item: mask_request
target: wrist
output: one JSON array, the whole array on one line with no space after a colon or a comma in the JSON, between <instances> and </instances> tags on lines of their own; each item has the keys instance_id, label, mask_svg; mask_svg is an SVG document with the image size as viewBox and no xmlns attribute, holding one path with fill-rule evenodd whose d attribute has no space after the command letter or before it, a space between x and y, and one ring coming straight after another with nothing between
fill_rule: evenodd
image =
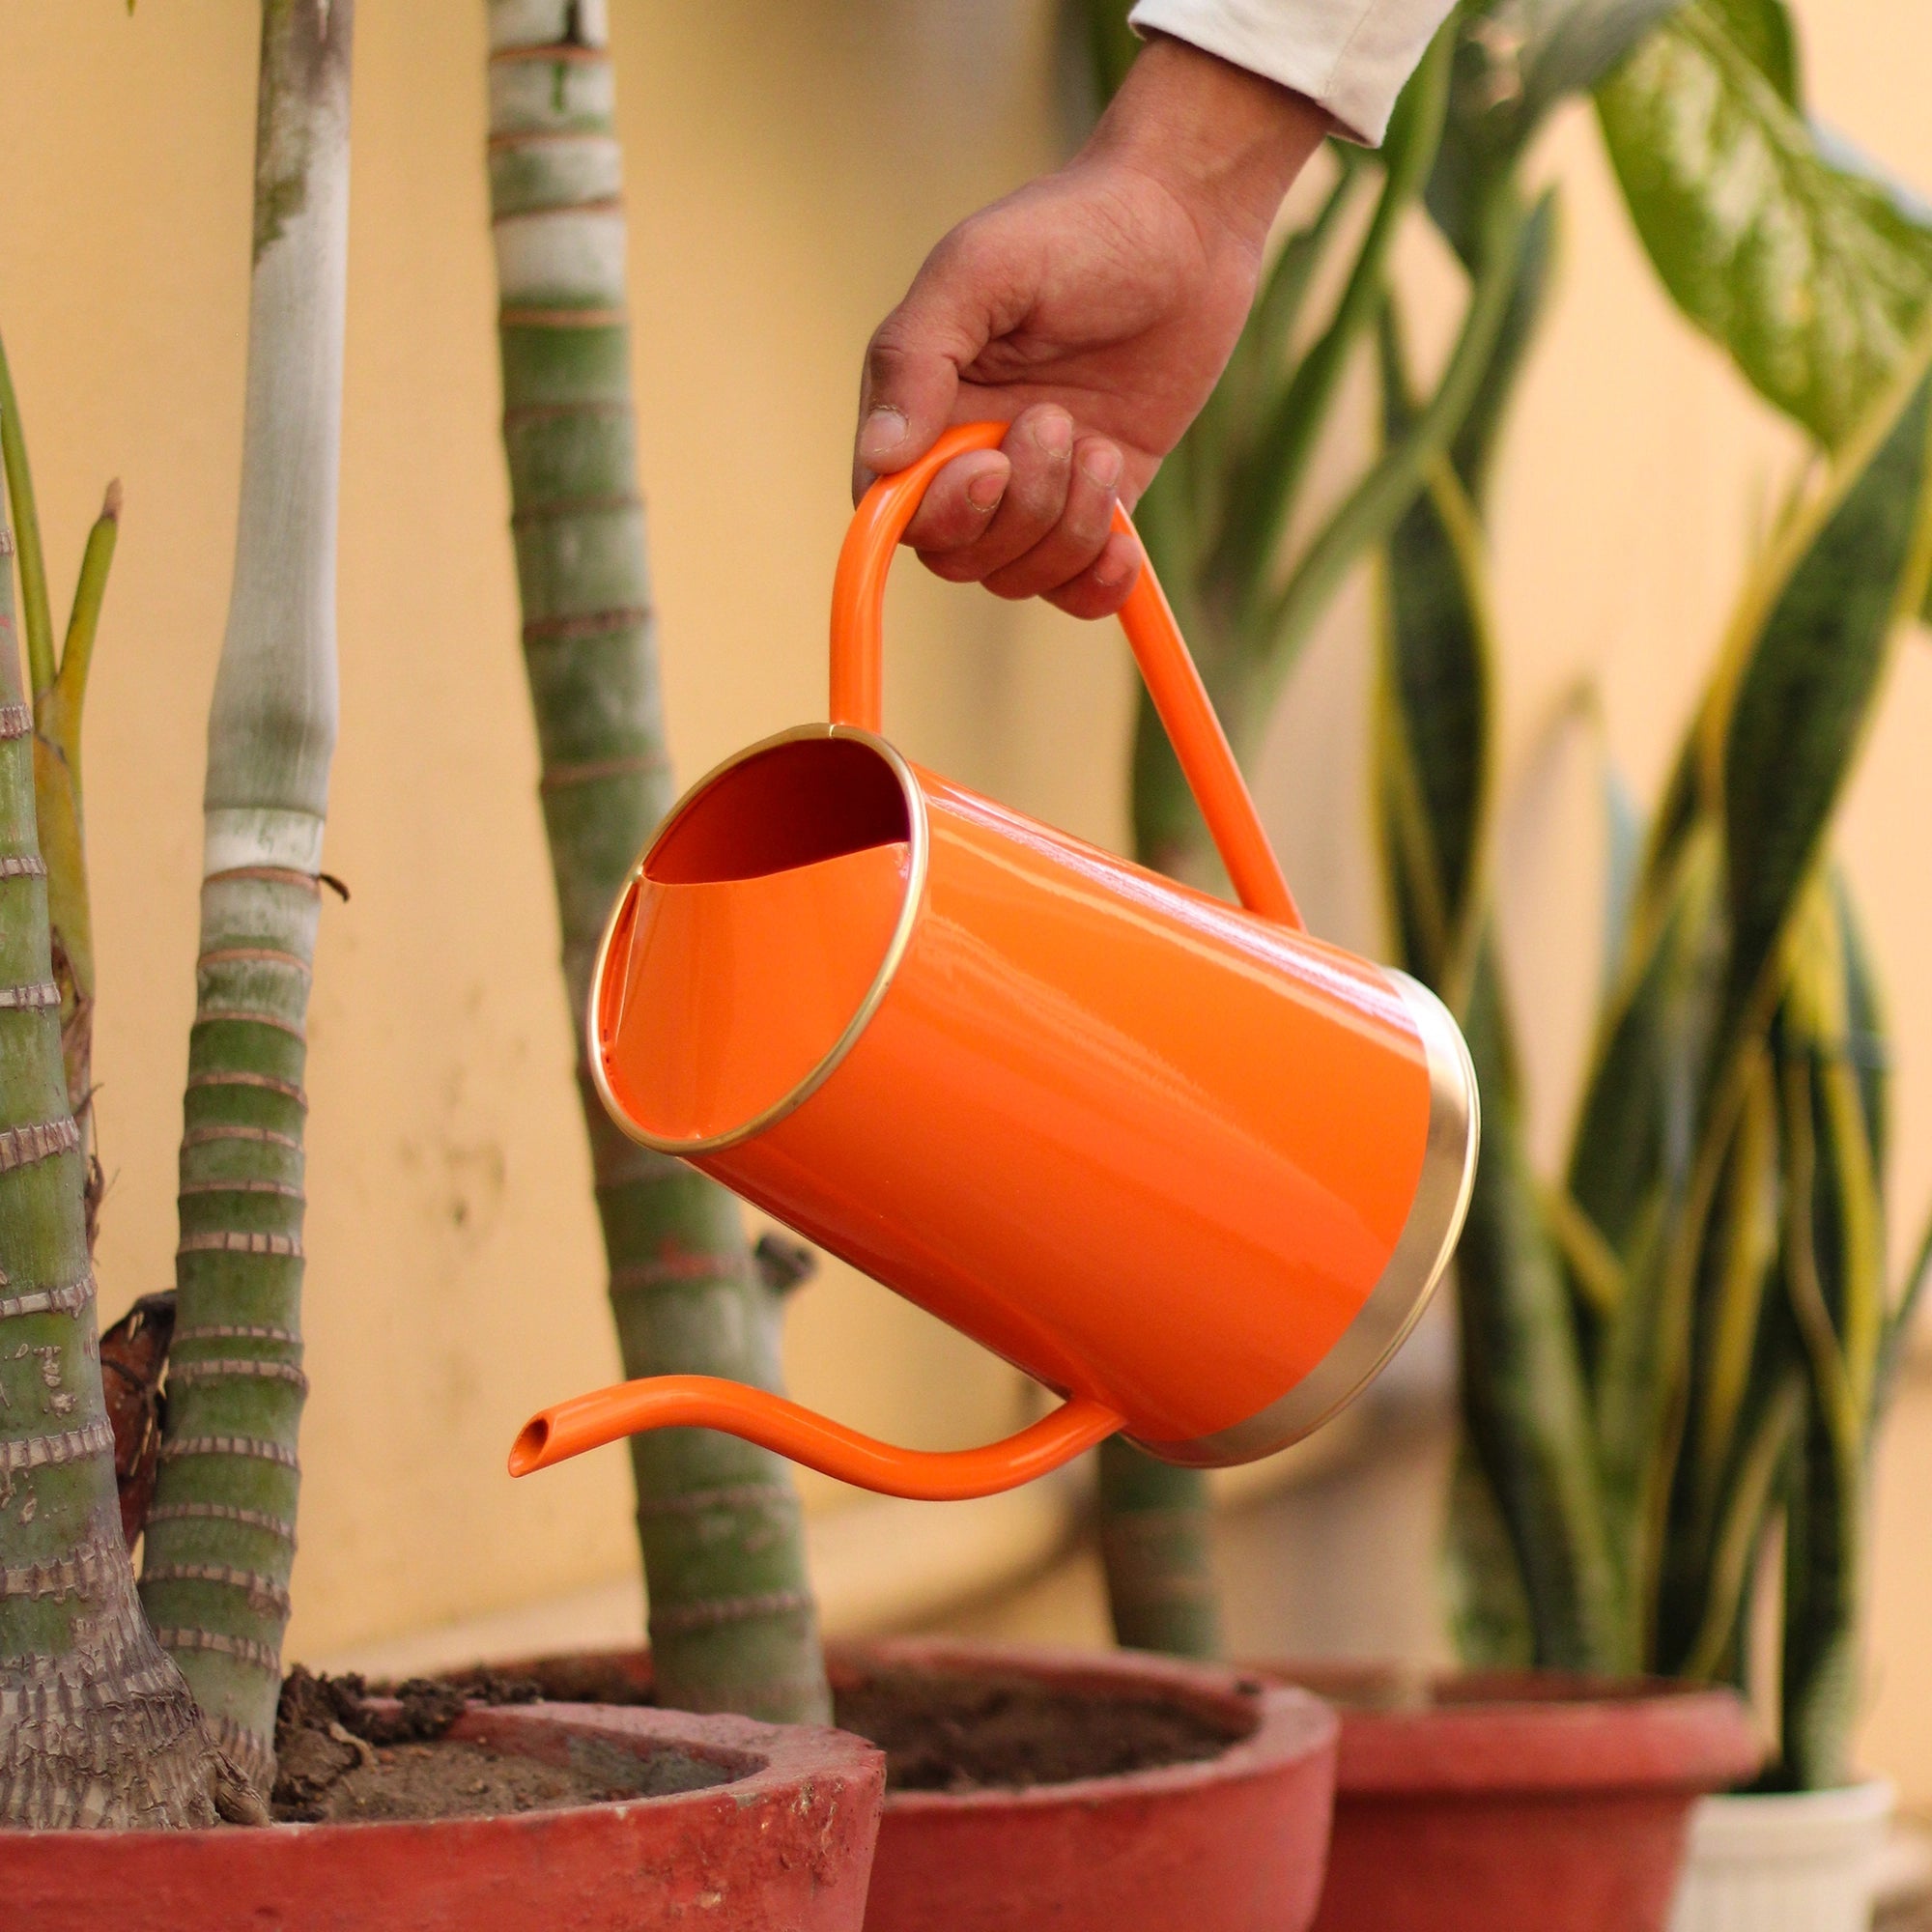
<instances>
[{"instance_id":1,"label":"wrist","mask_svg":"<svg viewBox=\"0 0 1932 1932\"><path fill-rule=\"evenodd\" d=\"M1310 100L1274 81L1166 35L1154 34L1137 58L1087 147L1089 152L1152 176L1189 207L1259 243L1270 227L1290 185L1332 126L1326 113Z\"/></svg>"}]
</instances>

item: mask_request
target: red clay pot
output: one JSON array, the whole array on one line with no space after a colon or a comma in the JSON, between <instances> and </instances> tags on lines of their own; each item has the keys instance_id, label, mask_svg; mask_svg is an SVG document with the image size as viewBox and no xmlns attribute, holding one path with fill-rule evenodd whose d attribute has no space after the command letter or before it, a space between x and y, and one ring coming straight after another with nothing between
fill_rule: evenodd
<instances>
[{"instance_id":1,"label":"red clay pot","mask_svg":"<svg viewBox=\"0 0 1932 1932\"><path fill-rule=\"evenodd\" d=\"M1191 1705L1248 1732L1215 1759L1109 1777L1015 1791L895 1792L885 1802L865 1932L1305 1932L1321 1893L1335 1764L1336 1718L1318 1699L1244 1675L1136 1653L1090 1654L932 1641L833 1646L828 1661L835 1675L883 1668L1027 1676L1083 1694L1122 1693Z\"/></svg>"},{"instance_id":2,"label":"red clay pot","mask_svg":"<svg viewBox=\"0 0 1932 1932\"><path fill-rule=\"evenodd\" d=\"M1333 1712L1315 1698L1246 1674L1135 1653L1088 1653L930 1640L834 1642L826 1660L836 1689L885 1670L1031 1677L1077 1693L1152 1698L1193 1706L1243 1737L1213 1760L1109 1777L1009 1791L887 1793L864 1932L1305 1932L1316 1911L1328 1837L1337 1726ZM612 1694L612 1675L646 1696L652 1688L649 1653L634 1650L497 1664L502 1677L534 1676L550 1697Z\"/></svg>"},{"instance_id":3,"label":"red clay pot","mask_svg":"<svg viewBox=\"0 0 1932 1932\"><path fill-rule=\"evenodd\" d=\"M860 1932L884 1776L883 1758L860 1741L836 1732L646 1709L536 1705L469 1710L449 1735L554 1761L616 1752L638 1755L667 1745L722 1768L729 1780L695 1792L566 1809L432 1822L296 1825L192 1832L0 1833L0 1918L35 1932L641 1932L687 1925L712 1932Z\"/></svg>"},{"instance_id":4,"label":"red clay pot","mask_svg":"<svg viewBox=\"0 0 1932 1932\"><path fill-rule=\"evenodd\" d=\"M1742 1701L1730 1692L1651 1681L1609 1683L1549 1673L1476 1674L1427 1679L1352 1668L1267 1666L1264 1674L1311 1688L1335 1702L1342 1719L1334 1832L1316 1932L1659 1932L1666 1924L1694 1800L1748 1778L1763 1762L1763 1747Z\"/></svg>"}]
</instances>

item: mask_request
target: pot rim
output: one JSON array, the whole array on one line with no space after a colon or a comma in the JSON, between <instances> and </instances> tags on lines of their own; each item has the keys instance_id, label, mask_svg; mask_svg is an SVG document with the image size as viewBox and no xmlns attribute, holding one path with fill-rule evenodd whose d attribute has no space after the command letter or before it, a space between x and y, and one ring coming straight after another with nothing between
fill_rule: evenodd
<instances>
[{"instance_id":1,"label":"pot rim","mask_svg":"<svg viewBox=\"0 0 1932 1932\"><path fill-rule=\"evenodd\" d=\"M826 1726L774 1725L727 1714L697 1714L654 1707L547 1703L493 1705L471 1701L444 1737L514 1749L497 1732L534 1729L590 1732L617 1743L642 1747L667 1743L711 1763L750 1765L725 1780L688 1791L512 1812L473 1814L446 1818L274 1823L254 1829L226 1826L182 1830L134 1829L96 1834L83 1830L0 1831L0 1861L9 1848L106 1840L117 1846L162 1844L187 1851L212 1844L234 1845L243 1838L322 1842L377 1833L430 1832L486 1839L509 1831L540 1832L556 1821L597 1816L627 1817L635 1812L769 1793L815 1776L874 1775L883 1783L883 1754L864 1740Z\"/></svg>"},{"instance_id":2,"label":"pot rim","mask_svg":"<svg viewBox=\"0 0 1932 1932\"><path fill-rule=\"evenodd\" d=\"M1253 1667L1274 1681L1297 1684L1334 1701L1341 1719L1338 1794L1397 1798L1434 1792L1478 1796L1721 1791L1753 1776L1766 1760L1766 1746L1745 1702L1730 1690L1651 1677L1621 1679L1562 1672L1430 1672L1363 1664L1270 1662ZM1364 1702L1360 1691L1373 1685L1413 1701ZM1459 1689L1467 1694L1445 1700L1441 1692Z\"/></svg>"}]
</instances>

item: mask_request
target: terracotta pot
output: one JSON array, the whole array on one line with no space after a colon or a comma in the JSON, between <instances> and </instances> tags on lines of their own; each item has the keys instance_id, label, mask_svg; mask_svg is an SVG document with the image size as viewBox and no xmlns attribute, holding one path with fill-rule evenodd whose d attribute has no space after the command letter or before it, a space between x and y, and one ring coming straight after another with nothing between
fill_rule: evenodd
<instances>
[{"instance_id":1,"label":"terracotta pot","mask_svg":"<svg viewBox=\"0 0 1932 1932\"><path fill-rule=\"evenodd\" d=\"M176 1833L0 1833L0 1890L6 1922L44 1932L95 1932L122 1926L156 1932L648 1932L674 1925L702 1925L706 1932L860 1932L883 1780L883 1758L861 1742L835 1732L653 1710L538 1706L469 1709L448 1735L555 1762L648 1756L668 1747L720 1772L717 1784L673 1795L524 1814L439 1821L298 1825Z\"/></svg>"},{"instance_id":2,"label":"terracotta pot","mask_svg":"<svg viewBox=\"0 0 1932 1932\"><path fill-rule=\"evenodd\" d=\"M1727 1691L1649 1681L1610 1683L1548 1673L1479 1674L1425 1679L1352 1668L1267 1666L1266 1674L1312 1688L1336 1703L1342 1719L1334 1835L1316 1932L1663 1932L1685 1850L1691 1808L1701 1795L1747 1779L1761 1764L1764 1749L1742 1701Z\"/></svg>"},{"instance_id":3,"label":"terracotta pot","mask_svg":"<svg viewBox=\"0 0 1932 1932\"><path fill-rule=\"evenodd\" d=\"M1307 1694L1238 1673L1133 1653L1083 1653L924 1640L834 1643L827 1654L836 1689L886 1671L1030 1679L1062 1692L1179 1704L1225 1727L1237 1740L1211 1760L1065 1783L963 1794L895 1790L885 1798L865 1932L1305 1932L1320 1895L1329 1823L1337 1722L1326 1706ZM550 1696L611 1695L619 1683L649 1695L649 1656L638 1650L497 1666L504 1676L534 1675Z\"/></svg>"},{"instance_id":4,"label":"terracotta pot","mask_svg":"<svg viewBox=\"0 0 1932 1932\"><path fill-rule=\"evenodd\" d=\"M1091 1654L925 1641L836 1647L829 1656L834 1672L857 1676L878 1668L1028 1677L1083 1695L1124 1694L1189 1705L1247 1733L1214 1759L1104 1778L1009 1791L891 1793L883 1815L865 1932L1305 1932L1320 1895L1329 1829L1336 1735L1335 1716L1317 1699L1235 1673L1136 1653Z\"/></svg>"}]
</instances>

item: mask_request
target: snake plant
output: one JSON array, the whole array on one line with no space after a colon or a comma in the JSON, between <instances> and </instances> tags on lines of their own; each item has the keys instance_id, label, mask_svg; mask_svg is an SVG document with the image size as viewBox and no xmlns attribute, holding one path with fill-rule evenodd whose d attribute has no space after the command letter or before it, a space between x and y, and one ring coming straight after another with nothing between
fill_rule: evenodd
<instances>
[{"instance_id":1,"label":"snake plant","mask_svg":"<svg viewBox=\"0 0 1932 1932\"><path fill-rule=\"evenodd\" d=\"M1203 412L1165 462L1135 514L1236 752L1250 767L1286 679L1345 581L1390 537L1472 417L1487 415L1500 373L1514 367L1549 262L1554 208L1523 191L1518 163L1553 106L1601 80L1673 0L1511 0L1461 8L1444 26L1402 98L1379 155L1331 142L1334 183L1311 217L1283 236L1228 367ZM1351 363L1373 350L1398 232L1424 208L1442 225L1468 270L1469 287L1453 346L1436 384L1298 545L1288 540ZM1100 1457L1101 1543L1117 1636L1136 1646L1209 1655L1218 1643L1204 1480L1197 1472L1168 1468L1116 1441ZM1220 876L1208 838L1154 712L1142 695L1133 745L1131 816L1135 857L1164 872L1208 885ZM1121 0L1079 0L1098 99L1110 97L1134 55ZM1505 85L1492 69L1505 52L1510 66Z\"/></svg>"},{"instance_id":2,"label":"snake plant","mask_svg":"<svg viewBox=\"0 0 1932 1932\"><path fill-rule=\"evenodd\" d=\"M1512 1011L1491 917L1494 661L1482 518L1486 468L1515 369L1499 365L1480 410L1386 547L1376 791L1398 951L1462 1015L1485 1096L1485 1142L1459 1265L1464 1435L1451 1518L1459 1634L1470 1658L1747 1683L1752 1595L1781 1533L1780 1751L1771 1780L1814 1789L1848 1776L1869 1456L1891 1368L1932 1263L1928 1244L1896 1285L1885 1276L1886 1076L1881 1008L1855 908L1831 857L1831 826L1903 629L1923 605L1932 565L1932 241L1903 201L1817 137L1799 115L1794 41L1780 7L1697 0L1661 25L1601 90L1602 121L1641 233L1672 292L1762 392L1818 436L1823 451L1743 588L1674 768L1611 895L1611 966L1569 1152L1559 1175L1538 1175L1528 1154ZM1413 415L1399 330L1385 309L1381 356L1386 422L1398 440Z\"/></svg>"}]
</instances>

